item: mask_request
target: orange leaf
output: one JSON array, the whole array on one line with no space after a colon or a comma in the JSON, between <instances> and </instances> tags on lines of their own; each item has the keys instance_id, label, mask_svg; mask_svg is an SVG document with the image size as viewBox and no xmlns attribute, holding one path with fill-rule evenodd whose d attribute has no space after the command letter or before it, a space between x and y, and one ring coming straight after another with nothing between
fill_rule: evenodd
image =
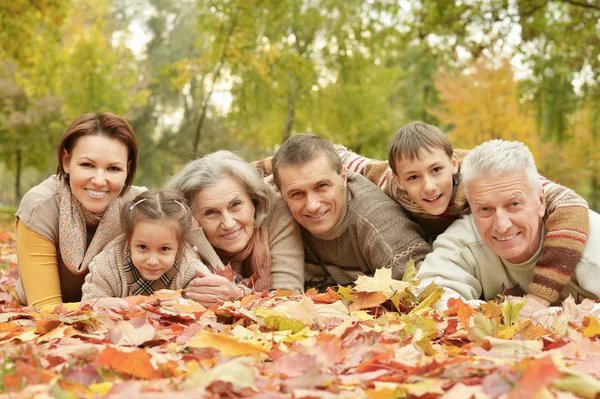
<instances>
[{"instance_id":1,"label":"orange leaf","mask_svg":"<svg viewBox=\"0 0 600 399\"><path fill-rule=\"evenodd\" d=\"M21 390L25 385L42 384L47 383L54 378L55 375L43 369L34 367L18 360L16 364L15 374L6 375L2 380L7 389L11 391Z\"/></svg>"},{"instance_id":2,"label":"orange leaf","mask_svg":"<svg viewBox=\"0 0 600 399\"><path fill-rule=\"evenodd\" d=\"M454 314L454 310L458 316L458 317L463 328L468 329L470 319L473 313L472 308L460 298L451 298L447 301L449 310L448 308L447 314Z\"/></svg>"},{"instance_id":3,"label":"orange leaf","mask_svg":"<svg viewBox=\"0 0 600 399\"><path fill-rule=\"evenodd\" d=\"M215 274L222 276L228 279L228 281L232 282L233 284L235 281L235 273L232 268L229 262L224 268L221 268L217 267L215 271Z\"/></svg>"},{"instance_id":4,"label":"orange leaf","mask_svg":"<svg viewBox=\"0 0 600 399\"><path fill-rule=\"evenodd\" d=\"M317 294L310 298L315 302L322 303L334 303L340 300L340 296L330 287L328 287L327 292L321 294Z\"/></svg>"},{"instance_id":5,"label":"orange leaf","mask_svg":"<svg viewBox=\"0 0 600 399\"><path fill-rule=\"evenodd\" d=\"M545 387L555 379L562 375L554 363L551 357L548 356L543 358L537 359L526 360L521 363L524 370L524 374L519 381L515 389L509 394L508 399L534 398L539 390Z\"/></svg>"},{"instance_id":6,"label":"orange leaf","mask_svg":"<svg viewBox=\"0 0 600 399\"><path fill-rule=\"evenodd\" d=\"M59 326L61 324L62 324L59 320L55 319L41 319L43 320L39 320L36 324L36 333L43 334L45 334Z\"/></svg>"},{"instance_id":7,"label":"orange leaf","mask_svg":"<svg viewBox=\"0 0 600 399\"><path fill-rule=\"evenodd\" d=\"M380 305L388 300L387 296L380 292L364 292L360 291L355 293L355 301L349 307L350 312L358 310L373 308Z\"/></svg>"},{"instance_id":8,"label":"orange leaf","mask_svg":"<svg viewBox=\"0 0 600 399\"><path fill-rule=\"evenodd\" d=\"M112 369L119 372L143 379L154 379L164 377L163 375L153 368L150 361L152 356L147 352L143 350L137 350L130 352L122 352L108 345L105 350L100 355L98 365Z\"/></svg>"}]
</instances>

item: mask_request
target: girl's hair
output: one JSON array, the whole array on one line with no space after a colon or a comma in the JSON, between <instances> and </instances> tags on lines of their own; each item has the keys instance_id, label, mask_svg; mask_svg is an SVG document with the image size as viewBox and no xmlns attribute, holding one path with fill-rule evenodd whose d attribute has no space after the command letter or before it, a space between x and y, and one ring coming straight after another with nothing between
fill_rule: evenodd
<instances>
[{"instance_id":1,"label":"girl's hair","mask_svg":"<svg viewBox=\"0 0 600 399\"><path fill-rule=\"evenodd\" d=\"M195 201L196 195L204 189L215 185L228 176L238 180L242 185L252 200L255 207L254 227L258 228L269 218L273 210L275 202L274 193L253 168L240 157L231 151L221 150L191 161L179 172L166 183L163 189L173 189L181 191L191 207L196 206Z\"/></svg>"},{"instance_id":2,"label":"girl's hair","mask_svg":"<svg viewBox=\"0 0 600 399\"><path fill-rule=\"evenodd\" d=\"M109 112L105 112L96 114L90 113L81 116L70 125L59 142L57 149L58 163L57 173L59 178L69 178L65 172L63 162L63 157L65 151L70 155L79 138L89 135L98 135L118 140L126 146L128 150L128 156L127 175L121 195L125 193L131 186L135 177L137 167L138 153L138 142L135 134L130 126L124 119L117 115Z\"/></svg>"},{"instance_id":3,"label":"girl's hair","mask_svg":"<svg viewBox=\"0 0 600 399\"><path fill-rule=\"evenodd\" d=\"M184 243L191 228L191 213L189 208L186 204L184 198L180 192L176 190L148 190L138 195L131 201L126 202L123 207L121 213L121 225L125 233L127 240L130 241L136 224L141 220L156 221L166 219L172 219L176 221L179 228L177 229L176 234L179 244L179 251L178 256L181 255L181 251Z\"/></svg>"}]
</instances>

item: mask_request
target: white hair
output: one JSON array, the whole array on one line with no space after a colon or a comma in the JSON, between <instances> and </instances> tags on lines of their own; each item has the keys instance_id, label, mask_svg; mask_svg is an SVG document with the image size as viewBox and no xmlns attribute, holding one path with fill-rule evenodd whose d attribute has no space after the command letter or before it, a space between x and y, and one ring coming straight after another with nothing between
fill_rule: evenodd
<instances>
[{"instance_id":1,"label":"white hair","mask_svg":"<svg viewBox=\"0 0 600 399\"><path fill-rule=\"evenodd\" d=\"M470 201L469 194L469 185L472 181L481 177L491 178L493 179L505 173L524 173L526 179L530 188L536 196L540 195L542 189L540 179L532 153L526 145L520 142L514 141L507 141L499 139L495 139L483 143L470 151L463 161L460 174L467 200Z\"/></svg>"}]
</instances>

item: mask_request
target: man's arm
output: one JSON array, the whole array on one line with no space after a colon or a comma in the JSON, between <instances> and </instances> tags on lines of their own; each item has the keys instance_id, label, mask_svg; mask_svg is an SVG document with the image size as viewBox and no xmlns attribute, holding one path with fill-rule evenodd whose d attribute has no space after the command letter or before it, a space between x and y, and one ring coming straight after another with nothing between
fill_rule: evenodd
<instances>
[{"instance_id":1,"label":"man's arm","mask_svg":"<svg viewBox=\"0 0 600 399\"><path fill-rule=\"evenodd\" d=\"M587 201L573 191L560 185L542 178L542 183L547 209L547 216L545 224L546 234L542 249L542 254L534 269L533 280L528 289L529 294L540 298L545 301L547 305L554 303L558 300L561 293L575 272L576 266L581 258L584 246L588 236L590 228Z\"/></svg>"},{"instance_id":2,"label":"man's arm","mask_svg":"<svg viewBox=\"0 0 600 399\"><path fill-rule=\"evenodd\" d=\"M467 300L477 300L481 298L483 290L482 285L476 276L477 265L476 260L467 244L474 239L473 228L469 219L462 219L457 221L444 233L437 238L433 245L433 251L425 259L418 270L417 277L421 280L420 288L424 288L433 282L445 290L444 299L451 297L461 297Z\"/></svg>"}]
</instances>

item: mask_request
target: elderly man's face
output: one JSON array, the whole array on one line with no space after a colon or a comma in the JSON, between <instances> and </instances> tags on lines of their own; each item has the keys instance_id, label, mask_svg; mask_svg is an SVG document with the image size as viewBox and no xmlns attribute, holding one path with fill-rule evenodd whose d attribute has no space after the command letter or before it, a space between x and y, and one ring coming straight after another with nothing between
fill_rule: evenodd
<instances>
[{"instance_id":1,"label":"elderly man's face","mask_svg":"<svg viewBox=\"0 0 600 399\"><path fill-rule=\"evenodd\" d=\"M330 231L341 218L346 206L346 174L344 168L341 175L335 171L326 155L319 155L310 161L302 165L283 165L278 168L278 175L281 183L280 191L284 200L296 220L313 235L321 235Z\"/></svg>"},{"instance_id":2,"label":"elderly man's face","mask_svg":"<svg viewBox=\"0 0 600 399\"><path fill-rule=\"evenodd\" d=\"M489 178L483 177L473 180L469 186L470 204L476 226L480 234L489 248L499 256L513 263L521 263L531 258L540 246L542 220L545 210L543 194L536 195L528 183L524 173L507 173L495 178Z\"/></svg>"}]
</instances>

